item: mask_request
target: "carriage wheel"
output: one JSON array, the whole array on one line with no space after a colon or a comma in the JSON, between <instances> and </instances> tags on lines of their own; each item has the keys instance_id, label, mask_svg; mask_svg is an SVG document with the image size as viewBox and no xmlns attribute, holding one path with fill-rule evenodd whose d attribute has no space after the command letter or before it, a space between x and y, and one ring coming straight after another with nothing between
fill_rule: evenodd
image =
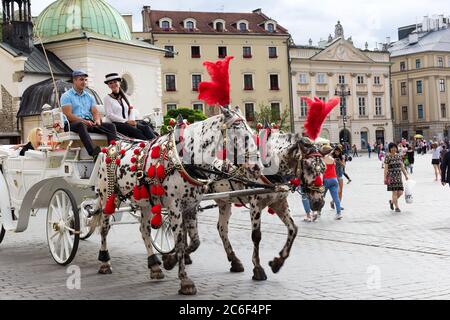
<instances>
[{"instance_id":1,"label":"carriage wheel","mask_svg":"<svg viewBox=\"0 0 450 320\"><path fill-rule=\"evenodd\" d=\"M169 215L163 215L163 220L161 226L157 229L152 231L151 236L151 240L154 247L159 253L164 254L168 254L173 252L175 248L175 241L173 232L170 225L170 219Z\"/></svg>"},{"instance_id":2,"label":"carriage wheel","mask_svg":"<svg viewBox=\"0 0 450 320\"><path fill-rule=\"evenodd\" d=\"M5 228L4 230L3 225L1 225L0 234L0 243L1 243L4 237L5 233Z\"/></svg>"},{"instance_id":3,"label":"carriage wheel","mask_svg":"<svg viewBox=\"0 0 450 320\"><path fill-rule=\"evenodd\" d=\"M93 217L93 216L89 215L92 210L92 206L88 205L84 208L81 208L79 212L80 222L80 240L85 240L89 238L94 232L95 231L95 227L91 227L90 224Z\"/></svg>"},{"instance_id":4,"label":"carriage wheel","mask_svg":"<svg viewBox=\"0 0 450 320\"><path fill-rule=\"evenodd\" d=\"M80 235L80 226L79 213L74 196L72 194L69 190L59 189L53 195L50 200L47 215L47 222L46 226L48 243L51 255L57 264L64 265L69 264L75 257L78 247Z\"/></svg>"}]
</instances>

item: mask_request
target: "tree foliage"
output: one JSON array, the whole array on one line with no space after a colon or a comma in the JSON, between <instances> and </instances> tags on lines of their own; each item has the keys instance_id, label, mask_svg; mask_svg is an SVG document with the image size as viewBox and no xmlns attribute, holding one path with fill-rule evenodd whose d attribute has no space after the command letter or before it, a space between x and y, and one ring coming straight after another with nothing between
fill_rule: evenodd
<instances>
[{"instance_id":1,"label":"tree foliage","mask_svg":"<svg viewBox=\"0 0 450 320\"><path fill-rule=\"evenodd\" d=\"M176 120L180 114L182 115L183 119L187 120L189 123L193 123L198 121L202 121L208 118L207 117L202 111L188 108L178 108L173 110L169 110L165 116L164 117L164 124L161 129L161 133L163 134L167 133L167 127L169 124L170 119L172 118Z\"/></svg>"},{"instance_id":2,"label":"tree foliage","mask_svg":"<svg viewBox=\"0 0 450 320\"><path fill-rule=\"evenodd\" d=\"M277 110L271 108L271 106L265 105L260 105L259 112L255 112L255 119L251 125L255 128L258 123L264 124L266 120L271 124L278 124L280 131L286 132L290 132L290 115L288 107L286 106L281 114L278 113Z\"/></svg>"}]
</instances>

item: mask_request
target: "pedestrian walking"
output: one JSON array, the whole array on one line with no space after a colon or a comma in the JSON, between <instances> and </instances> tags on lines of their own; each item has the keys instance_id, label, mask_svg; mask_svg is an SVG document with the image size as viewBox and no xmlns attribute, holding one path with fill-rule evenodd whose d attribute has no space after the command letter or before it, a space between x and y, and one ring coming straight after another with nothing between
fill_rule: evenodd
<instances>
[{"instance_id":1,"label":"pedestrian walking","mask_svg":"<svg viewBox=\"0 0 450 320\"><path fill-rule=\"evenodd\" d=\"M403 194L404 189L403 185L402 176L402 172L404 175L406 180L408 180L408 175L405 169L401 156L398 152L398 146L394 143L390 143L388 147L388 152L385 158L384 181L387 186L388 191L392 192L392 198L393 199L389 200L390 209L396 212L401 212L401 211L398 205L398 200Z\"/></svg>"},{"instance_id":2,"label":"pedestrian walking","mask_svg":"<svg viewBox=\"0 0 450 320\"><path fill-rule=\"evenodd\" d=\"M367 146L368 153L368 157L371 158L371 153L372 149L371 151L371 146L369 143Z\"/></svg>"},{"instance_id":3,"label":"pedestrian walking","mask_svg":"<svg viewBox=\"0 0 450 320\"><path fill-rule=\"evenodd\" d=\"M450 151L447 151L444 156L440 167L441 171L441 182L444 187L447 183L448 184L450 185Z\"/></svg>"},{"instance_id":4,"label":"pedestrian walking","mask_svg":"<svg viewBox=\"0 0 450 320\"><path fill-rule=\"evenodd\" d=\"M326 165L326 169L324 173L324 178L325 196L329 189L332 199L333 199L332 203L334 203L333 208L337 209L336 210L336 214L335 219L338 220L342 219L340 200L339 193L339 185L336 162L336 158L330 154L328 154L324 157L324 161Z\"/></svg>"},{"instance_id":5,"label":"pedestrian walking","mask_svg":"<svg viewBox=\"0 0 450 320\"><path fill-rule=\"evenodd\" d=\"M359 157L357 150L357 147L355 143L352 147L353 151L353 157Z\"/></svg>"},{"instance_id":6,"label":"pedestrian walking","mask_svg":"<svg viewBox=\"0 0 450 320\"><path fill-rule=\"evenodd\" d=\"M386 151L382 150L381 151L378 156L381 163L382 164L381 167L383 170L384 166L385 152Z\"/></svg>"},{"instance_id":7,"label":"pedestrian walking","mask_svg":"<svg viewBox=\"0 0 450 320\"><path fill-rule=\"evenodd\" d=\"M335 162L335 167L338 183L339 189L338 187L338 192L340 203L342 203L342 199L343 193L344 183L343 179L345 170L345 159L343 153L343 149L342 145L337 145L332 153L332 157L334 158ZM335 202L333 200L330 205L334 210L335 206ZM340 205L340 210L344 210L345 209L341 206Z\"/></svg>"},{"instance_id":8,"label":"pedestrian walking","mask_svg":"<svg viewBox=\"0 0 450 320\"><path fill-rule=\"evenodd\" d=\"M434 169L435 175L435 181L439 181L438 180L441 175L440 168L440 153L442 148L435 143L434 142L431 146L432 154L432 165Z\"/></svg>"},{"instance_id":9,"label":"pedestrian walking","mask_svg":"<svg viewBox=\"0 0 450 320\"><path fill-rule=\"evenodd\" d=\"M408 169L410 170L410 174L412 174L413 173L414 159L415 152L412 146L413 145L409 145L408 149L406 154L407 154L408 165L407 168Z\"/></svg>"}]
</instances>

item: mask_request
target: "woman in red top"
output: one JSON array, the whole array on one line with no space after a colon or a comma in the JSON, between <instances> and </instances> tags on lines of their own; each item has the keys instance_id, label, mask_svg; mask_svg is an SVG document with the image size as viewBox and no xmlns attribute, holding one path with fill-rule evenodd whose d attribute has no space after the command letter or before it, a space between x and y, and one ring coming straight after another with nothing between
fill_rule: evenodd
<instances>
[{"instance_id":1,"label":"woman in red top","mask_svg":"<svg viewBox=\"0 0 450 320\"><path fill-rule=\"evenodd\" d=\"M337 178L336 169L336 165L335 160L329 152L324 158L324 161L326 165L326 169L324 173L324 180L325 194L329 190L335 205L336 215L335 219L338 220L342 219L340 202L338 193L339 189L339 183ZM330 148L332 147L327 147Z\"/></svg>"}]
</instances>

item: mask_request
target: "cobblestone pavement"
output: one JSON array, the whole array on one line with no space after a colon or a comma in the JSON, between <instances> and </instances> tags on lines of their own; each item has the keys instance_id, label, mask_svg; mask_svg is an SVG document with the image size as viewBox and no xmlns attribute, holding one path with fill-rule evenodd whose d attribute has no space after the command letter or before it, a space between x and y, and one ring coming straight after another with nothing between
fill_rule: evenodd
<instances>
[{"instance_id":1,"label":"cobblestone pavement","mask_svg":"<svg viewBox=\"0 0 450 320\"><path fill-rule=\"evenodd\" d=\"M230 224L231 240L246 269L244 273L232 274L216 230L217 208L200 213L199 224L202 245L192 257L195 263L186 269L197 285L198 293L195 297L178 296L179 283L176 269L165 272L166 278L159 281L150 280L146 264L146 254L137 225L115 226L110 233L109 248L113 265L113 275L97 275L99 238L97 234L81 244L73 264L81 269L81 289L68 289L66 283L71 269L56 265L49 254L44 231L45 215L42 211L32 219L28 230L20 234L7 233L0 247L0 299L265 299L450 299L450 190L434 180L430 155L417 156L413 179L417 181L413 204L407 204L401 199L402 213L392 213L388 206L389 195L385 190L380 162L374 158L370 159L365 155L349 163L347 170L353 180L351 184L345 185L343 205L344 220L335 221L333 212L329 206L329 194L326 207L319 221L312 223L302 222L303 211L298 194L291 195L289 200L299 232L290 256L278 274L273 274L267 264L280 250L286 238L286 230L276 216L263 214L263 238L261 244L261 259L268 275L268 281L258 282L251 280L253 266L251 262L252 247L249 215L246 209L236 209Z\"/></svg>"}]
</instances>

